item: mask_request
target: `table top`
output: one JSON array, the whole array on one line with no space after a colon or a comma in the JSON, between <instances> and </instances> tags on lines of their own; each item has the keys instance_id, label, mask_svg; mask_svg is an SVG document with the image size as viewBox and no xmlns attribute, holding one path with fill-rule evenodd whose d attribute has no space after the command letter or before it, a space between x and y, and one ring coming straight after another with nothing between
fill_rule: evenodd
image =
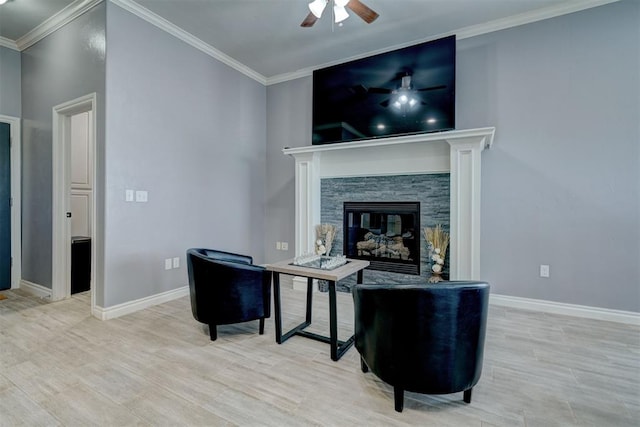
<instances>
[{"instance_id":1,"label":"table top","mask_svg":"<svg viewBox=\"0 0 640 427\"><path fill-rule=\"evenodd\" d=\"M324 280L334 281L336 282L369 266L369 261L352 259L348 259L346 264L332 270L327 270L296 265L292 264L295 259L291 259L265 265L266 269L271 271L290 275L308 277Z\"/></svg>"}]
</instances>

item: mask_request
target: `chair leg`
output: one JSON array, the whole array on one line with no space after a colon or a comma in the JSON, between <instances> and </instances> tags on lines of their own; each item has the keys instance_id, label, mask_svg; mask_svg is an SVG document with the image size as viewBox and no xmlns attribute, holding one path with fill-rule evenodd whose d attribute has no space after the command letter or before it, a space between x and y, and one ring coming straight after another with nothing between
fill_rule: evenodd
<instances>
[{"instance_id":1,"label":"chair leg","mask_svg":"<svg viewBox=\"0 0 640 427\"><path fill-rule=\"evenodd\" d=\"M259 321L259 334L262 335L264 334L265 322L265 318L260 318Z\"/></svg>"},{"instance_id":2,"label":"chair leg","mask_svg":"<svg viewBox=\"0 0 640 427\"><path fill-rule=\"evenodd\" d=\"M404 397L404 390L400 387L394 386L394 393L395 409L398 413L403 411Z\"/></svg>"},{"instance_id":3,"label":"chair leg","mask_svg":"<svg viewBox=\"0 0 640 427\"><path fill-rule=\"evenodd\" d=\"M361 369L363 373L367 373L369 370L368 365L367 367L366 363L362 357L361 355L360 359L361 365Z\"/></svg>"},{"instance_id":4,"label":"chair leg","mask_svg":"<svg viewBox=\"0 0 640 427\"><path fill-rule=\"evenodd\" d=\"M211 341L215 341L217 338L217 326L214 324L209 324L209 328L210 336Z\"/></svg>"},{"instance_id":5,"label":"chair leg","mask_svg":"<svg viewBox=\"0 0 640 427\"><path fill-rule=\"evenodd\" d=\"M468 404L471 403L472 389L474 388L470 388L470 389L464 391L464 395L463 396L464 402Z\"/></svg>"}]
</instances>

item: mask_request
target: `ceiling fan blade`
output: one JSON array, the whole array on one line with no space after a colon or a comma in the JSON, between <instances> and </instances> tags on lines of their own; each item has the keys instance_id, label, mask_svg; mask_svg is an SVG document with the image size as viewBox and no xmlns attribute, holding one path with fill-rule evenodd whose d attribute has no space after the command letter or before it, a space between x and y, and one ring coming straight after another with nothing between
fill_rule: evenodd
<instances>
[{"instance_id":1,"label":"ceiling fan blade","mask_svg":"<svg viewBox=\"0 0 640 427\"><path fill-rule=\"evenodd\" d=\"M373 88L368 88L368 93L381 94L388 94L392 92L392 90L384 88L380 88L372 87Z\"/></svg>"},{"instance_id":2,"label":"ceiling fan blade","mask_svg":"<svg viewBox=\"0 0 640 427\"><path fill-rule=\"evenodd\" d=\"M365 86L360 84L360 85L353 86L349 88L350 93L353 95L362 96L366 95L369 91Z\"/></svg>"},{"instance_id":3,"label":"ceiling fan blade","mask_svg":"<svg viewBox=\"0 0 640 427\"><path fill-rule=\"evenodd\" d=\"M303 27L307 28L308 27L312 27L318 19L311 11L302 22L300 26Z\"/></svg>"},{"instance_id":4,"label":"ceiling fan blade","mask_svg":"<svg viewBox=\"0 0 640 427\"><path fill-rule=\"evenodd\" d=\"M418 91L428 91L435 90L444 89L448 86L444 85L438 85L440 86L435 86L424 88L418 89Z\"/></svg>"},{"instance_id":5,"label":"ceiling fan blade","mask_svg":"<svg viewBox=\"0 0 640 427\"><path fill-rule=\"evenodd\" d=\"M358 0L350 0L347 5L351 10L367 23L370 24L378 18L379 14L374 11L364 4Z\"/></svg>"}]
</instances>

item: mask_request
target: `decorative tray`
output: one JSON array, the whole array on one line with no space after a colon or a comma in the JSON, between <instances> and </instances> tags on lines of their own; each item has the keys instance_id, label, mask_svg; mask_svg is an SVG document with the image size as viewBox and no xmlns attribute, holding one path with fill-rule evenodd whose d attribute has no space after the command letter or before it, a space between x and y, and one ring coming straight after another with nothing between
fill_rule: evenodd
<instances>
[{"instance_id":1,"label":"decorative tray","mask_svg":"<svg viewBox=\"0 0 640 427\"><path fill-rule=\"evenodd\" d=\"M325 270L333 270L342 266L349 262L346 257L341 255L333 257L327 256L316 255L312 254L313 255L302 255L295 258L291 265L294 265L303 267L320 269Z\"/></svg>"}]
</instances>

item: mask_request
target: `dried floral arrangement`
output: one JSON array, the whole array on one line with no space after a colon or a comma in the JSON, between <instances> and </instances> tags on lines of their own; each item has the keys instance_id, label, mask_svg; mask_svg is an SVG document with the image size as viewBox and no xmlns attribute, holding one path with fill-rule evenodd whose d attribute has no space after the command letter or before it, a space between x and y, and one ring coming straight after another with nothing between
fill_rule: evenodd
<instances>
[{"instance_id":1,"label":"dried floral arrangement","mask_svg":"<svg viewBox=\"0 0 640 427\"><path fill-rule=\"evenodd\" d=\"M445 232L440 224L438 224L434 227L428 227L424 228L424 232L425 238L429 246L431 256L432 266L431 268L434 275L434 281L439 281L443 269L446 252L449 242L449 233Z\"/></svg>"},{"instance_id":2,"label":"dried floral arrangement","mask_svg":"<svg viewBox=\"0 0 640 427\"><path fill-rule=\"evenodd\" d=\"M328 256L330 253L332 248L332 244L335 237L336 231L336 226L329 224L320 224L315 226L316 233L315 252L319 255L324 255Z\"/></svg>"}]
</instances>

